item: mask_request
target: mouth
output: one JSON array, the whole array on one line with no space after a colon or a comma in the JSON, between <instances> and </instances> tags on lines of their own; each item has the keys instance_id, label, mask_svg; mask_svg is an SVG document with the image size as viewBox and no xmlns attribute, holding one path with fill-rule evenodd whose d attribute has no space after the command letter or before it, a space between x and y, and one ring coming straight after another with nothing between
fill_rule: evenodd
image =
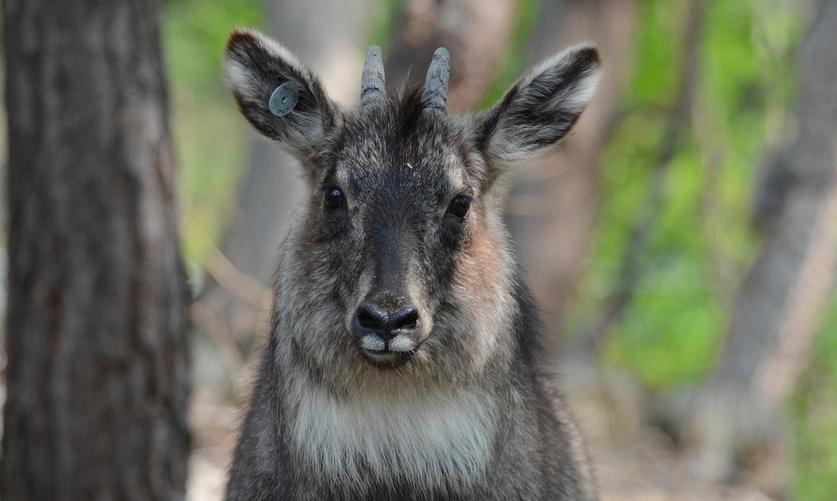
<instances>
[{"instance_id":1,"label":"mouth","mask_svg":"<svg viewBox=\"0 0 837 501\"><path fill-rule=\"evenodd\" d=\"M392 368L401 365L411 359L418 348L417 342L405 336L397 336L388 340L384 340L375 335L365 335L360 340L360 350L364 357L374 365L384 368Z\"/></svg>"}]
</instances>

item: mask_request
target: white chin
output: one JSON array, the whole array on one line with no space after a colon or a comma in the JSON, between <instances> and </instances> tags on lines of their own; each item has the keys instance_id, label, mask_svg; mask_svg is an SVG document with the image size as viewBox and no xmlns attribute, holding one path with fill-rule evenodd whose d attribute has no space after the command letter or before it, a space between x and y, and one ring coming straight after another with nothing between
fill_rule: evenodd
<instances>
[{"instance_id":1,"label":"white chin","mask_svg":"<svg viewBox=\"0 0 837 501\"><path fill-rule=\"evenodd\" d=\"M405 336L397 336L387 342L376 336L368 335L361 339L361 345L365 358L374 364L384 366L396 366L408 360L415 351L416 343Z\"/></svg>"},{"instance_id":2,"label":"white chin","mask_svg":"<svg viewBox=\"0 0 837 501\"><path fill-rule=\"evenodd\" d=\"M360 343L362 348L368 353L373 354L377 353L383 355L388 353L392 353L396 355L404 354L413 351L417 347L417 343L408 337L403 335L398 335L388 341L388 342L375 335L367 335L362 338Z\"/></svg>"}]
</instances>

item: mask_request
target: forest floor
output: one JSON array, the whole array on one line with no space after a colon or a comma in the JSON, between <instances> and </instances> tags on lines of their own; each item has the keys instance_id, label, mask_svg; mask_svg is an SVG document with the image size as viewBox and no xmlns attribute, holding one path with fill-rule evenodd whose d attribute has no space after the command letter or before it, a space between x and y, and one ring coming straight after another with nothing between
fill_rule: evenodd
<instances>
[{"instance_id":1,"label":"forest floor","mask_svg":"<svg viewBox=\"0 0 837 501\"><path fill-rule=\"evenodd\" d=\"M676 447L671 439L658 429L645 423L643 407L648 400L626 376L614 374L607 376L590 367L575 366L570 369L564 368L564 383L572 407L585 434L596 466L603 501L703 501L720 500L743 501L768 501L772 498L764 494L744 476L733 485L715 486L695 481L692 474L693 455ZM239 422L243 411L234 404L221 399L218 392L198 387L192 397L191 422L194 435L194 450L191 458L188 501L213 501L221 499Z\"/></svg>"}]
</instances>

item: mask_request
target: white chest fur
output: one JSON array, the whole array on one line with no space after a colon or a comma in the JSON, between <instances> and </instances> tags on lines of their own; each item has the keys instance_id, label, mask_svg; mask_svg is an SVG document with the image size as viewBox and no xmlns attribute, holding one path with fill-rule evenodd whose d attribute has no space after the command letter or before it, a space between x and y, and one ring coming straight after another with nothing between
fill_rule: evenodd
<instances>
[{"instance_id":1,"label":"white chest fur","mask_svg":"<svg viewBox=\"0 0 837 501\"><path fill-rule=\"evenodd\" d=\"M361 490L368 480L401 480L412 484L466 486L482 480L486 465L491 454L495 429L495 404L490 397L459 392L447 395L419 393L407 390L393 394L364 395L345 401L339 401L319 390L309 390L300 399L297 413L291 427L293 439L298 450L315 470L340 481L344 485L354 485Z\"/></svg>"}]
</instances>

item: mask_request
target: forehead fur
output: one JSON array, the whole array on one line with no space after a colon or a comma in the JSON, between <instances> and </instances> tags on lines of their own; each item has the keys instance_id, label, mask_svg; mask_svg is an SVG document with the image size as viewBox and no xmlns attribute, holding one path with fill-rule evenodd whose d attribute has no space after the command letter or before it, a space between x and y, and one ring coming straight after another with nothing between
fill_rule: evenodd
<instances>
[{"instance_id":1,"label":"forehead fur","mask_svg":"<svg viewBox=\"0 0 837 501\"><path fill-rule=\"evenodd\" d=\"M431 181L444 176L462 188L470 184L478 173L473 159L474 143L467 118L452 116L428 109L422 104L421 87L411 87L391 95L386 99L346 115L343 125L334 138L329 149L332 168L328 175L334 175L334 169L345 167L352 177L400 172Z\"/></svg>"}]
</instances>

